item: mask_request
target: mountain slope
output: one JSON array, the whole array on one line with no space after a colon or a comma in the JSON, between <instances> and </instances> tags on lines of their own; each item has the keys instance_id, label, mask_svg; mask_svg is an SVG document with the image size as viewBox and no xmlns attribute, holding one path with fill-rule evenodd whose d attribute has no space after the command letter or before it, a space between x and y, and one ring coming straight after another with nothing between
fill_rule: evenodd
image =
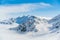
<instances>
[{"instance_id":1,"label":"mountain slope","mask_svg":"<svg viewBox=\"0 0 60 40\"><path fill-rule=\"evenodd\" d=\"M49 23L53 23L59 21L60 19L60 15L58 15L54 17L50 20L49 19Z\"/></svg>"},{"instance_id":2,"label":"mountain slope","mask_svg":"<svg viewBox=\"0 0 60 40\"><path fill-rule=\"evenodd\" d=\"M50 22L48 23L52 25L50 29L54 32L59 31L60 27L60 15L58 15L56 16L47 22Z\"/></svg>"}]
</instances>

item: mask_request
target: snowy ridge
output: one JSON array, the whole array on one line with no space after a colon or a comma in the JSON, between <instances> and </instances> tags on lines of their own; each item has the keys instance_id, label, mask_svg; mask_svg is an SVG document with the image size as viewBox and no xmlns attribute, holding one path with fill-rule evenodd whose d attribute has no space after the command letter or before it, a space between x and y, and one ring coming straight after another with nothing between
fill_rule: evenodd
<instances>
[{"instance_id":1,"label":"snowy ridge","mask_svg":"<svg viewBox=\"0 0 60 40\"><path fill-rule=\"evenodd\" d=\"M59 21L60 19L59 20L60 16L60 15L58 15L54 17L49 21L49 23L53 23Z\"/></svg>"}]
</instances>

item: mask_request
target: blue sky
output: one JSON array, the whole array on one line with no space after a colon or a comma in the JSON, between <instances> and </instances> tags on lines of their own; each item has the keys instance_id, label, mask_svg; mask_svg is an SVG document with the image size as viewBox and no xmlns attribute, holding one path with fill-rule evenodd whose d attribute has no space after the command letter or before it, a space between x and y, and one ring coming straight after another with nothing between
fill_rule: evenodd
<instances>
[{"instance_id":1,"label":"blue sky","mask_svg":"<svg viewBox=\"0 0 60 40\"><path fill-rule=\"evenodd\" d=\"M28 15L35 15L40 16L53 17L59 14L60 14L60 0L0 0L0 17L6 16L6 15L9 16L15 16ZM1 15L2 15L3 16L1 16Z\"/></svg>"}]
</instances>

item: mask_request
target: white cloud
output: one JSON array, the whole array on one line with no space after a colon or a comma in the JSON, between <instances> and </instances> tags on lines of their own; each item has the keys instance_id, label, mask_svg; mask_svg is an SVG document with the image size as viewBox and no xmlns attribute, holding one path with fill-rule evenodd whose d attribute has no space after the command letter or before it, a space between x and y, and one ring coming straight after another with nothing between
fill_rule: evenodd
<instances>
[{"instance_id":1,"label":"white cloud","mask_svg":"<svg viewBox=\"0 0 60 40\"><path fill-rule=\"evenodd\" d=\"M52 5L50 4L41 2L40 5L43 7L52 7Z\"/></svg>"},{"instance_id":2,"label":"white cloud","mask_svg":"<svg viewBox=\"0 0 60 40\"><path fill-rule=\"evenodd\" d=\"M29 12L33 11L37 9L43 8L52 7L52 5L46 3L40 2L42 3L35 3L23 4L15 5L11 5L5 6L7 5L3 6L0 6L0 17L6 16L7 14L12 13L16 13L25 12Z\"/></svg>"}]
</instances>

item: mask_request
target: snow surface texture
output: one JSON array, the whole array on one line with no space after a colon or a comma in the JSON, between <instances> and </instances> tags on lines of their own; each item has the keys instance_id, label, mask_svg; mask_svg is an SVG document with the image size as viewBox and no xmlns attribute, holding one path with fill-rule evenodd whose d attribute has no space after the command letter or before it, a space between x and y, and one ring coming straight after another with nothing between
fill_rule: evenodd
<instances>
[{"instance_id":1,"label":"snow surface texture","mask_svg":"<svg viewBox=\"0 0 60 40\"><path fill-rule=\"evenodd\" d=\"M59 30L60 32L59 27L60 26L59 23L60 25L59 21L55 23L55 20L53 24L52 21L50 24L50 22L52 19L51 20L43 19L33 16L25 16L21 17L18 17L13 19L13 22L12 19L10 20L11 19L4 21L0 21L5 23L0 24L0 40L60 40L59 37L60 39L60 35ZM10 22L13 24L8 24ZM6 26L6 21L7 21L7 25ZM55 18L54 16L53 20ZM58 17L57 16L57 18L58 18ZM8 21L9 21L9 22L8 23ZM56 25L56 23L57 23L57 24Z\"/></svg>"}]
</instances>

